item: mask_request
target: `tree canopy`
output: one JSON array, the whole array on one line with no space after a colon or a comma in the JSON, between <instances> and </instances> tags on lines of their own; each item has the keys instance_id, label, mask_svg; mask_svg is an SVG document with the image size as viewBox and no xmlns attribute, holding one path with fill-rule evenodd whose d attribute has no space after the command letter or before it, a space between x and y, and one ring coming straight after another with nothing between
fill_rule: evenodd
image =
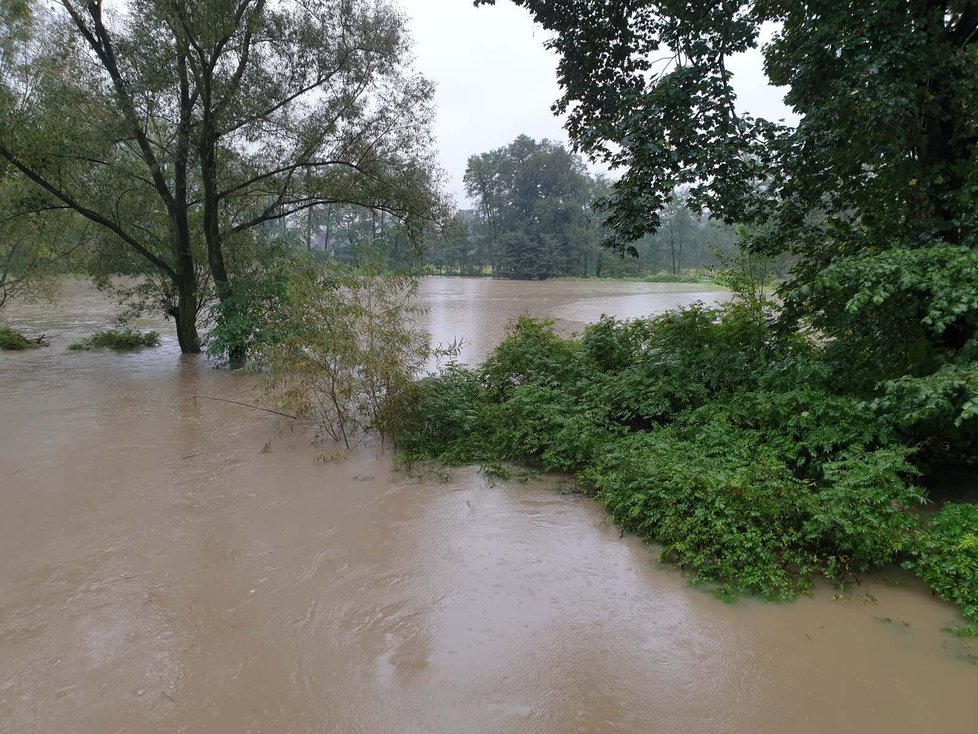
<instances>
[{"instance_id":1,"label":"tree canopy","mask_svg":"<svg viewBox=\"0 0 978 734\"><path fill-rule=\"evenodd\" d=\"M564 92L554 109L568 114L567 128L578 150L623 171L604 203L614 235L606 243L621 251L662 224L663 206L676 187L686 187L691 205L751 228L748 247L769 254L788 252L797 257L792 277L783 289L785 323L807 320L838 342L848 364L866 382L933 369L973 343L978 321L978 302L960 281L960 267L974 273L978 164L978 4L972 0L911 0L838 3L834 0L736 0L717 3L662 0L515 0L552 34L548 43L559 55L558 77ZM795 127L738 112L733 79L727 64L732 55L761 46L769 81L785 88L785 99L801 119ZM774 29L770 42L760 44L764 24Z\"/></svg>"},{"instance_id":2,"label":"tree canopy","mask_svg":"<svg viewBox=\"0 0 978 734\"><path fill-rule=\"evenodd\" d=\"M15 73L5 76L0 141L0 161L34 186L35 207L67 208L101 228L161 283L160 307L175 318L183 350L198 351L197 321L212 287L227 316L234 311L234 274L262 222L291 218L311 206L337 202L386 211L416 227L437 208L429 134L431 87L408 63L410 43L401 15L385 2L317 0L297 6L254 0L138 0L111 14L94 0L62 0L49 8L36 7L29 30L7 35L18 48ZM5 24L23 29L28 8Z\"/></svg>"},{"instance_id":3,"label":"tree canopy","mask_svg":"<svg viewBox=\"0 0 978 734\"><path fill-rule=\"evenodd\" d=\"M731 231L707 217L697 217L687 208L685 192L675 192L662 211L663 231L642 238L636 245L637 262L624 261L598 246L607 229L604 215L595 208L595 201L608 193L609 181L590 174L580 156L551 140L538 141L522 134L507 146L470 157L464 179L467 193L477 205L469 218L460 222L472 241L469 258L456 253L450 256L461 264L476 259L489 265L494 276L536 280L557 276L631 275L666 270L677 276L682 269L700 269L715 262L714 247L730 246L734 239Z\"/></svg>"},{"instance_id":4,"label":"tree canopy","mask_svg":"<svg viewBox=\"0 0 978 734\"><path fill-rule=\"evenodd\" d=\"M673 2L669 0L569 0L513 0L553 34L548 44L559 54L558 76L565 92L554 108L569 115L568 132L581 150L625 171L609 203L622 242L658 226L657 213L675 187L690 184L691 199L732 220L773 220L796 227L815 209L871 238L898 238L909 243L925 236L958 242L974 236L973 202L964 183L973 179L976 133L975 86L978 76L974 53L978 39L978 4L969 0L838 3L834 1L765 0L712 2ZM762 25L773 22L775 34L762 48L770 83L786 88L786 101L803 119L795 128L738 112L729 59L735 54L758 47Z\"/></svg>"}]
</instances>

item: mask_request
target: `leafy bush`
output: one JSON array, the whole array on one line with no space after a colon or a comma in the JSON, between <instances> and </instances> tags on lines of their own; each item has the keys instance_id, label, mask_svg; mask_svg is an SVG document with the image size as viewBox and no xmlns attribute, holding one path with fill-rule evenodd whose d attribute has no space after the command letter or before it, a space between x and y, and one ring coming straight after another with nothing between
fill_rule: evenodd
<instances>
[{"instance_id":1,"label":"leafy bush","mask_svg":"<svg viewBox=\"0 0 978 734\"><path fill-rule=\"evenodd\" d=\"M828 558L827 575L843 578L850 571L866 571L892 562L907 545L917 520L907 510L926 501L923 492L906 481L907 477L915 475L917 471L907 461L907 450L900 448L887 448L870 451L859 451L844 455L822 466L822 481L814 495L810 514L803 525L806 543L821 557Z\"/></svg>"},{"instance_id":2,"label":"leafy bush","mask_svg":"<svg viewBox=\"0 0 978 734\"><path fill-rule=\"evenodd\" d=\"M616 420L638 426L667 421L679 413L704 405L710 398L722 392L753 385L768 358L769 344L772 336L764 313L734 303L715 310L699 304L686 308L681 308L651 319L620 322L606 318L585 330L581 343L597 370L613 373L613 378L604 381L603 397Z\"/></svg>"},{"instance_id":3,"label":"leafy bush","mask_svg":"<svg viewBox=\"0 0 978 734\"><path fill-rule=\"evenodd\" d=\"M161 342L159 332L153 331L141 332L128 328L100 330L80 341L70 344L68 349L72 351L85 351L93 349L106 348L118 351L129 351L147 347L154 347L159 346Z\"/></svg>"},{"instance_id":4,"label":"leafy bush","mask_svg":"<svg viewBox=\"0 0 978 734\"><path fill-rule=\"evenodd\" d=\"M882 396L874 402L874 407L878 412L891 418L901 428L912 431L921 431L930 434L952 431L966 425L973 430L978 419L978 362L963 362L952 364L947 364L937 371L925 376L905 376L882 384Z\"/></svg>"},{"instance_id":5,"label":"leafy bush","mask_svg":"<svg viewBox=\"0 0 978 734\"><path fill-rule=\"evenodd\" d=\"M554 330L554 321L533 319L527 316L521 316L512 323L509 334L484 363L481 370L488 388L498 398L504 399L514 389L524 384L565 385L573 384L585 375L585 367L580 358L580 345L574 341L561 339Z\"/></svg>"},{"instance_id":6,"label":"leafy bush","mask_svg":"<svg viewBox=\"0 0 978 734\"><path fill-rule=\"evenodd\" d=\"M848 396L833 394L823 387L803 383L798 387L766 385L762 388L725 394L699 409L685 414L678 419L684 425L697 425L713 421L720 421L740 428L758 431L765 443L775 449L796 473L817 478L823 465L841 455L864 451L891 444L896 440L895 434L877 416L865 402ZM770 382L762 376L761 383Z\"/></svg>"},{"instance_id":7,"label":"leafy bush","mask_svg":"<svg viewBox=\"0 0 978 734\"><path fill-rule=\"evenodd\" d=\"M20 351L35 347L37 343L33 342L14 330L5 327L0 329L0 350Z\"/></svg>"},{"instance_id":8,"label":"leafy bush","mask_svg":"<svg viewBox=\"0 0 978 734\"><path fill-rule=\"evenodd\" d=\"M406 395L412 409L405 412L407 420L398 436L398 448L406 456L417 459L438 459L450 464L475 463L481 461L487 453L484 438L491 428L486 415L485 386L479 374L459 364L451 363L437 375L429 376L415 383Z\"/></svg>"},{"instance_id":9,"label":"leafy bush","mask_svg":"<svg viewBox=\"0 0 978 734\"><path fill-rule=\"evenodd\" d=\"M917 474L894 420L881 420L876 406L860 396L840 392L819 344L796 333L784 335L775 328L768 303L761 298L713 309L699 304L651 318L622 322L606 317L586 328L581 339L561 339L549 322L520 318L480 369L453 367L415 385L413 417L399 439L405 456L489 465L508 460L549 470L573 472L624 528L663 545L662 559L688 570L695 580L711 582L724 597L745 592L780 600L809 589L816 574L834 581L895 561L907 552L917 522L912 511L925 497L909 480Z\"/></svg>"},{"instance_id":10,"label":"leafy bush","mask_svg":"<svg viewBox=\"0 0 978 734\"><path fill-rule=\"evenodd\" d=\"M715 425L694 433L668 427L630 435L580 476L610 510L617 524L665 547L661 557L693 572L697 579L717 583L722 594L754 593L775 599L785 599L808 586L807 578L817 561L805 554L801 528L810 499L808 487L796 478L774 452L764 447L753 432Z\"/></svg>"},{"instance_id":11,"label":"leafy bush","mask_svg":"<svg viewBox=\"0 0 978 734\"><path fill-rule=\"evenodd\" d=\"M509 460L540 464L544 470L574 471L587 465L603 452L618 431L606 420L606 411L582 402L558 388L531 384L516 388L504 403L498 405L492 413L493 432L490 445L496 456Z\"/></svg>"},{"instance_id":12,"label":"leafy bush","mask_svg":"<svg viewBox=\"0 0 978 734\"><path fill-rule=\"evenodd\" d=\"M324 435L349 447L372 430L394 438L400 434L418 388L411 383L438 350L432 347L428 333L417 325L417 308L413 304L418 282L412 277L359 270L338 265L306 261L288 273L277 287L277 294L261 305L249 329L254 366L268 371L264 398L301 417L315 419Z\"/></svg>"},{"instance_id":13,"label":"leafy bush","mask_svg":"<svg viewBox=\"0 0 978 734\"><path fill-rule=\"evenodd\" d=\"M905 565L933 588L944 599L959 606L966 620L978 626L978 505L958 504L948 504L938 512L916 536L910 550L911 558Z\"/></svg>"}]
</instances>

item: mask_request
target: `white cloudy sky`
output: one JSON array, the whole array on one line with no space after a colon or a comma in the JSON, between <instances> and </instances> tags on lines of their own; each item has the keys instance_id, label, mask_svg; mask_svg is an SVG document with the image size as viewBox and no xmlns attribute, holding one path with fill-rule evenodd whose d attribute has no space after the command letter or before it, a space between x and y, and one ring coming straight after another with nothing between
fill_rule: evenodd
<instances>
[{"instance_id":1,"label":"white cloudy sky","mask_svg":"<svg viewBox=\"0 0 978 734\"><path fill-rule=\"evenodd\" d=\"M418 69L436 83L437 120L435 126L441 164L448 176L448 188L460 205L465 203L462 178L468 156L503 146L520 134L566 141L561 121L549 109L560 93L555 77L556 57L544 48L545 33L531 21L528 13L504 0L498 0L498 5L475 8L470 0L398 0L410 18ZM791 118L790 112L781 104L781 92L766 85L758 52L735 59L731 65L743 109L768 119Z\"/></svg>"}]
</instances>

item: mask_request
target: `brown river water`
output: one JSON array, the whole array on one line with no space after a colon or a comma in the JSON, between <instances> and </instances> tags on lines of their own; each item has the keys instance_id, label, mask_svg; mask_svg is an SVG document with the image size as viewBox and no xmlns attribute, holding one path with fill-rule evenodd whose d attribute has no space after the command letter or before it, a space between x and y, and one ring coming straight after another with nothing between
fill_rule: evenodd
<instances>
[{"instance_id":1,"label":"brown river water","mask_svg":"<svg viewBox=\"0 0 978 734\"><path fill-rule=\"evenodd\" d=\"M132 355L65 352L67 343L111 322L115 307L87 286L73 283L57 306L16 306L4 318L25 330L54 334L50 348L0 355L0 733L42 732L398 732L732 732L978 732L978 667L966 657L976 651L940 630L959 617L918 583L898 571L869 578L841 594L827 587L792 604L724 603L656 563L656 549L619 534L598 504L561 491L558 478L491 484L474 469L419 476L394 468L390 455L373 445L323 463L306 430L282 418L193 395L251 400L255 378L211 369L204 359L180 357L171 330L161 323L165 346ZM432 330L439 339L468 338L467 359L478 359L499 340L508 319L522 311L554 316L568 332L605 312L628 316L721 296L688 286L583 282L520 283L431 278L422 288Z\"/></svg>"}]
</instances>

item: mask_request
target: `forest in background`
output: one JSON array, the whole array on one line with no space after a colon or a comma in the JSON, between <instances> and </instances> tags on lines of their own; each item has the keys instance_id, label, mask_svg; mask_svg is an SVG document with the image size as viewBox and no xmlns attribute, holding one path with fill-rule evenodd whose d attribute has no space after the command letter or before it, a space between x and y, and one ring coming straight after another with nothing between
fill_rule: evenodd
<instances>
[{"instance_id":1,"label":"forest in background","mask_svg":"<svg viewBox=\"0 0 978 734\"><path fill-rule=\"evenodd\" d=\"M689 208L682 189L662 208L662 227L634 242L635 253L622 256L601 245L605 235L604 216L595 203L611 193L611 181L588 172L582 158L549 139L537 141L523 134L506 147L469 157L464 183L474 207L450 210L445 220L413 239L396 216L354 205L321 203L260 232L266 241L285 237L296 245L351 266L367 251L393 271L534 280L558 277L658 277L662 279L703 278L711 269L723 269L739 252L741 237L736 228ZM787 264L778 263L782 275Z\"/></svg>"}]
</instances>

